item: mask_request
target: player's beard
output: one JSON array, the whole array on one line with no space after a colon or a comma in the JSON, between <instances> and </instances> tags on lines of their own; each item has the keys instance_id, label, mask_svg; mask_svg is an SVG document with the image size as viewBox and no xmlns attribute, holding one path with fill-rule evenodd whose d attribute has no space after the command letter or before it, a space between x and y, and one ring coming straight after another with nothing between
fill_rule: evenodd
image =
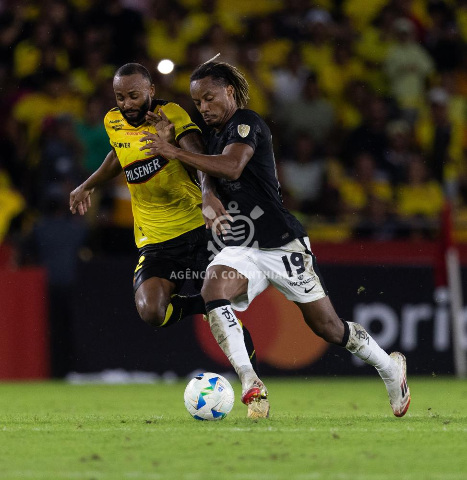
<instances>
[{"instance_id":1,"label":"player's beard","mask_svg":"<svg viewBox=\"0 0 467 480\"><path fill-rule=\"evenodd\" d=\"M121 112L124 117L129 124L133 126L137 126L141 125L144 121L145 117L151 106L151 97L148 95L145 101L138 111L138 115L134 117L129 118L125 113L125 112L121 110ZM137 111L133 109L132 111Z\"/></svg>"}]
</instances>

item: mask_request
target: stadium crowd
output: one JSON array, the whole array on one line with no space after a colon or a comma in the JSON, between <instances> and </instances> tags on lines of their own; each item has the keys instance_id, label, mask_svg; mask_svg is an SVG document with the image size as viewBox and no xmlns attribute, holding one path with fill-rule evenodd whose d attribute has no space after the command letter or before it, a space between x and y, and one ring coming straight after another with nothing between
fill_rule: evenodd
<instances>
[{"instance_id":1,"label":"stadium crowd","mask_svg":"<svg viewBox=\"0 0 467 480\"><path fill-rule=\"evenodd\" d=\"M94 215L72 219L68 211L68 193L100 165L111 147L102 123L105 113L116 105L111 80L116 69L127 62L140 62L150 70L156 86L156 97L178 102L204 128L189 95L189 75L196 66L221 52L220 59L233 63L244 72L250 85L250 107L266 119L273 133L277 166L285 203L308 228L311 240L339 241L357 237L379 240L433 238L437 235L438 217L446 197L454 204L459 238L463 239L463 219L467 217L467 172L465 158L467 142L467 0L237 0L4 0L0 2L0 103L4 118L0 127L0 241L23 245L32 242L53 246L43 238L69 238L70 249L80 247L86 235L92 251L109 253L134 250L130 197L123 177L94 195ZM171 59L176 66L170 74L161 74L157 68L161 59ZM67 279L57 278L59 286Z\"/></svg>"}]
</instances>

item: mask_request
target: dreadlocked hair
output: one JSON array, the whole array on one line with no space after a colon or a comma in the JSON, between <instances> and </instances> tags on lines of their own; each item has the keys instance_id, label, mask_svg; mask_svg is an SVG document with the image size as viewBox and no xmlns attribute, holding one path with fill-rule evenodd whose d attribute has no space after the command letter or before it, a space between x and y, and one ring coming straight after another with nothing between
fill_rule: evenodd
<instances>
[{"instance_id":1,"label":"dreadlocked hair","mask_svg":"<svg viewBox=\"0 0 467 480\"><path fill-rule=\"evenodd\" d=\"M190 78L190 83L196 80L202 79L206 77L210 77L218 84L227 87L228 85L232 85L234 89L234 97L238 108L245 108L249 99L249 85L242 72L239 71L236 67L224 62L217 62L209 61L202 64L195 69Z\"/></svg>"}]
</instances>

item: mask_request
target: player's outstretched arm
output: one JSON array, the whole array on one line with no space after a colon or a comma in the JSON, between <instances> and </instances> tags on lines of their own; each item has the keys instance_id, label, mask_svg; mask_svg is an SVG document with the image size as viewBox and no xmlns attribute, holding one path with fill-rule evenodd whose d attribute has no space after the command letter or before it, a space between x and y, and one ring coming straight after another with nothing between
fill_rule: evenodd
<instances>
[{"instance_id":1,"label":"player's outstretched arm","mask_svg":"<svg viewBox=\"0 0 467 480\"><path fill-rule=\"evenodd\" d=\"M237 180L241 174L246 165L253 155L254 151L251 146L243 143L233 143L226 146L220 155L206 155L190 152L176 147L165 141L156 134L144 131L145 136L139 140L142 142L150 142L140 148L140 150L147 150L146 155L161 155L168 159L177 159L183 163L214 177L224 178L230 180Z\"/></svg>"},{"instance_id":2,"label":"player's outstretched arm","mask_svg":"<svg viewBox=\"0 0 467 480\"><path fill-rule=\"evenodd\" d=\"M70 210L74 215L77 211L81 215L85 214L91 205L91 195L95 188L112 179L119 175L122 170L119 160L113 148L109 153L100 167L89 178L70 193Z\"/></svg>"}]
</instances>

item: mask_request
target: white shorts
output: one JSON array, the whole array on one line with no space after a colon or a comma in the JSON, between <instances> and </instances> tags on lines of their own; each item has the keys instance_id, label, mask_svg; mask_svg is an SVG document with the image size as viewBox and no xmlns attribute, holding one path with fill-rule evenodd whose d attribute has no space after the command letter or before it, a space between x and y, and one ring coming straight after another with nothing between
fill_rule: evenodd
<instances>
[{"instance_id":1,"label":"white shorts","mask_svg":"<svg viewBox=\"0 0 467 480\"><path fill-rule=\"evenodd\" d=\"M248 292L238 297L232 301L232 306L235 310L242 311L246 310L251 302L271 284L284 294L287 299L300 303L309 303L325 297L327 293L317 270L315 257L311 252L309 239L306 237L302 239L297 239L281 247L274 249L260 249L245 247L226 247L212 260L207 269L215 265L224 265L234 269L248 279ZM232 272L224 272L227 278L235 277Z\"/></svg>"}]
</instances>

